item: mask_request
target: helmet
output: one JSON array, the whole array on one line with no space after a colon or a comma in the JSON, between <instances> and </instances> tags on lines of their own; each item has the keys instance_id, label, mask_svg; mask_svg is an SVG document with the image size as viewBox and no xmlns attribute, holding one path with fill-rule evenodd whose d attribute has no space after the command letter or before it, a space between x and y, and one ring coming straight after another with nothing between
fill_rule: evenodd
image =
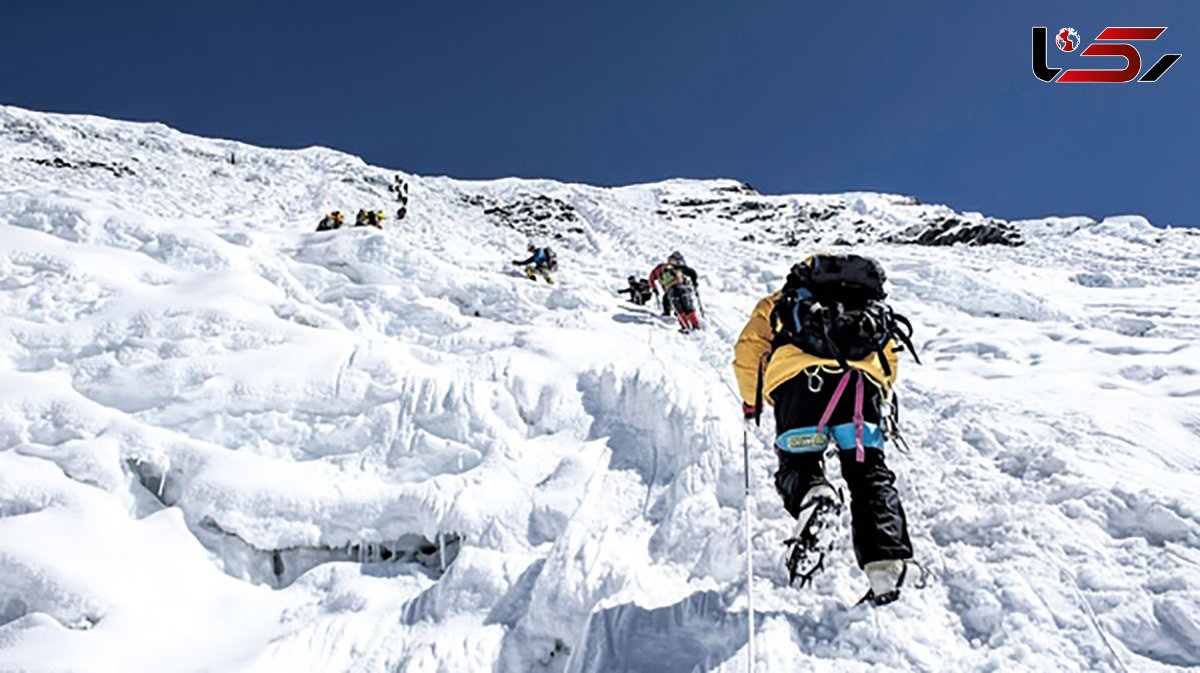
<instances>
[{"instance_id":1,"label":"helmet","mask_svg":"<svg viewBox=\"0 0 1200 673\"><path fill-rule=\"evenodd\" d=\"M684 264L684 258L682 254L677 251L673 251L668 258L669 262L677 264Z\"/></svg>"},{"instance_id":2,"label":"helmet","mask_svg":"<svg viewBox=\"0 0 1200 673\"><path fill-rule=\"evenodd\" d=\"M531 243L527 245L527 251L531 253L535 252L538 248L538 246L533 243Z\"/></svg>"},{"instance_id":3,"label":"helmet","mask_svg":"<svg viewBox=\"0 0 1200 673\"><path fill-rule=\"evenodd\" d=\"M636 284L637 280L635 276L634 275L630 275L627 280L630 284Z\"/></svg>"}]
</instances>

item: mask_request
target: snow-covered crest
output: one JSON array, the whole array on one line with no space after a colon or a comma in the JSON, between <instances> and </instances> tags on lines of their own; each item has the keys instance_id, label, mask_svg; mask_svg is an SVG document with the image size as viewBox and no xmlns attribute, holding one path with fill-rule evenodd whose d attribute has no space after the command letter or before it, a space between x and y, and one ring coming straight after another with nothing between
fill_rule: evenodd
<instances>
[{"instance_id":1,"label":"snow-covered crest","mask_svg":"<svg viewBox=\"0 0 1200 673\"><path fill-rule=\"evenodd\" d=\"M1199 665L1200 375L1199 237L1132 218L1039 220L989 225L988 218L880 194L765 196L732 180L681 180L611 189L538 180L461 181L402 174L412 185L409 218L382 231L311 232L322 212L393 207L392 172L330 150L277 151L187 136L164 127L0 109L0 668L38 670L743 670L745 617L738 536L741 500L740 417L728 365L733 341L755 299L777 288L789 265L815 248L849 245L885 262L894 300L916 323L925 367L905 366L901 393L911 454L894 456L919 555L937 576L931 588L871 615L842 607L863 589L847 548L811 591L789 590L779 554L787 523L772 488L770 450L754 452L759 670L899 668L925 670L1160 670ZM700 273L708 330L683 338L649 312L622 305L613 291L677 248ZM508 263L531 239L559 249L560 284L550 289L511 274ZM926 247L954 227L996 232L1011 245Z\"/></svg>"}]
</instances>

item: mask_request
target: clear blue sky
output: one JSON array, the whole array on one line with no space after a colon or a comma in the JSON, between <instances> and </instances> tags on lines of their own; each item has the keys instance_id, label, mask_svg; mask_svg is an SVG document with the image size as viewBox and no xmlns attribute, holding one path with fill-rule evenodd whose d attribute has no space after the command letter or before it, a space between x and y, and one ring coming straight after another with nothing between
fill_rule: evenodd
<instances>
[{"instance_id":1,"label":"clear blue sky","mask_svg":"<svg viewBox=\"0 0 1200 673\"><path fill-rule=\"evenodd\" d=\"M677 176L739 178L768 193L870 190L897 192L1011 219L1048 214L1146 213L1156 224L1200 225L1200 3L1190 0L839 2L813 0L656 2L535 0L519 2L204 1L96 2L5 0L0 4L0 102L37 109L160 121L189 132L281 147L325 145L360 155L372 163L420 173L479 179L512 175L620 185ZM1163 52L1184 55L1157 84L1046 85L1031 75L1030 34L1033 25L1076 28L1087 43L1106 26L1169 26L1158 42L1141 44L1146 69ZM1121 67L1121 59L1066 55L1050 46L1052 67Z\"/></svg>"}]
</instances>

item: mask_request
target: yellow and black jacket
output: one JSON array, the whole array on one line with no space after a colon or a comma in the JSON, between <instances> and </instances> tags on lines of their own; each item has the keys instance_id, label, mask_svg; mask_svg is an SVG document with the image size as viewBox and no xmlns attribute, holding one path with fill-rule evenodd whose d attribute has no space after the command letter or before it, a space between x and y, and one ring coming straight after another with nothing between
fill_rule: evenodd
<instances>
[{"instance_id":1,"label":"yellow and black jacket","mask_svg":"<svg viewBox=\"0 0 1200 673\"><path fill-rule=\"evenodd\" d=\"M771 316L780 292L760 299L735 346L734 369L743 401L751 405L757 402L761 374L763 398L772 405L771 391L808 369L819 368L826 371L842 371L836 360L814 356L788 343L771 352L775 330ZM850 361L849 365L861 371L885 394L890 390L898 370L897 343L893 340L884 348L890 374L886 374L877 353L862 360Z\"/></svg>"}]
</instances>

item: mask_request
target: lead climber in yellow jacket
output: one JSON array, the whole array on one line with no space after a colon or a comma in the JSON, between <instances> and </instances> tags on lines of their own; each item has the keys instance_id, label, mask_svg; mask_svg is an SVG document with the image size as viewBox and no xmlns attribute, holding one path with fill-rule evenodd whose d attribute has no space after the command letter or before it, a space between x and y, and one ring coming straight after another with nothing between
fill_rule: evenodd
<instances>
[{"instance_id":1,"label":"lead climber in yellow jacket","mask_svg":"<svg viewBox=\"0 0 1200 673\"><path fill-rule=\"evenodd\" d=\"M841 509L841 494L825 479L823 458L831 442L836 447L850 495L854 548L859 565L865 572L872 588L863 600L880 606L898 598L912 554L905 516L894 482L895 476L884 463L883 407L898 374L897 352L911 347L911 324L883 302L885 274L876 261L855 255L815 255L792 267L783 289L759 300L735 345L734 367L746 418L757 420L764 401L774 406L778 467L774 481L787 511L798 521L787 563L791 579L806 585L823 566L824 554L830 549L829 531Z\"/></svg>"}]
</instances>

